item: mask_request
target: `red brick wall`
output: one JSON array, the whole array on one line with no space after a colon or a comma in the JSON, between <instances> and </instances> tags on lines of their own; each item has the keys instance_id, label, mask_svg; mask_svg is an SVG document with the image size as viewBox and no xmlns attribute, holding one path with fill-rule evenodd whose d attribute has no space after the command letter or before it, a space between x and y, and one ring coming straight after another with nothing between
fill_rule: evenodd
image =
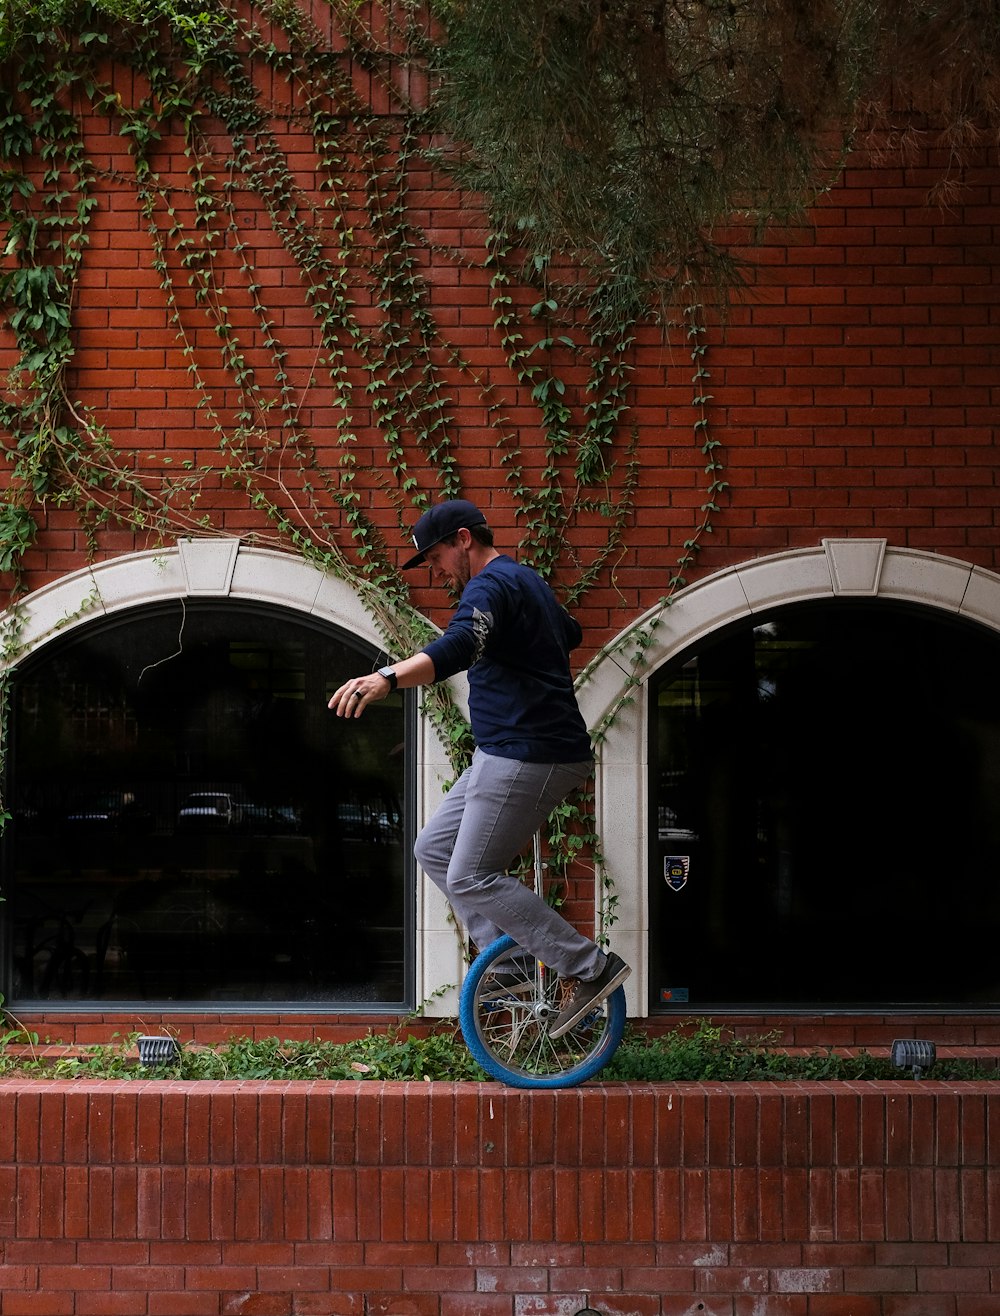
<instances>
[{"instance_id":1,"label":"red brick wall","mask_svg":"<svg viewBox=\"0 0 1000 1316\"><path fill-rule=\"evenodd\" d=\"M493 1084L0 1082L0 1314L71 1316L571 1316L585 1306L610 1316L994 1316L1000 1308L1000 1102L995 1085L945 1083L599 1086L553 1093L514 1092Z\"/></svg>"},{"instance_id":2,"label":"red brick wall","mask_svg":"<svg viewBox=\"0 0 1000 1316\"><path fill-rule=\"evenodd\" d=\"M858 154L801 226L739 249L751 260L747 291L723 328L712 322L704 336L708 419L730 484L690 578L748 558L841 535L884 536L897 545L942 552L995 569L1000 567L997 484L1000 346L1000 169L994 149L971 154L958 192L942 207L928 200L950 162L929 149L877 165ZM200 409L160 286L124 140L102 114L88 121L86 148L101 181L74 314L79 340L68 391L106 424L125 462L148 474L186 461L223 465L207 413ZM495 327L484 257L485 225L476 203L414 159L408 197L417 265L440 336L430 353L444 397L464 492L488 504L504 548L516 544L525 526L506 476L504 438L521 443L527 480L538 485L543 465L538 408L510 371ZM591 652L665 592L679 554L699 521L706 483L683 314L669 330L641 327L623 443L636 421L643 473L625 549L578 608ZM235 193L238 221L301 404L301 418L324 463L335 472L339 456L332 385L317 363L318 335L298 270L278 242L256 196L244 187ZM403 537L360 359L348 348L361 505L395 551ZM33 588L85 563L87 544L72 512L49 506L27 578ZM191 341L224 423L232 425L239 398L219 366L217 336L193 302L184 268L173 270ZM269 396L275 391L238 262L231 251L219 251L215 266L243 345ZM291 94L279 79L266 92L276 101L278 139L310 201L323 208L308 133L280 115ZM262 515L220 475L210 477L203 507L218 530L246 536L266 529ZM182 220L193 221L182 142L167 139L155 160ZM552 366L564 378L575 424L589 401L582 362L557 350ZM377 332L382 318L363 270L350 284L359 320ZM147 537L109 528L99 535L101 557L147 546ZM582 517L567 529L567 541L584 560L599 536L592 518ZM427 460L405 434L411 473L427 495L438 487ZM442 600L416 577L415 601L443 620ZM142 93L129 74L115 73L111 83L129 104ZM0 378L14 360L12 337L0 330ZM359 178L354 178L352 219L365 231ZM514 283L514 300L524 310L539 293ZM521 318L528 340L544 331L529 315ZM220 132L212 140L223 160L228 145Z\"/></svg>"},{"instance_id":3,"label":"red brick wall","mask_svg":"<svg viewBox=\"0 0 1000 1316\"><path fill-rule=\"evenodd\" d=\"M730 463L733 495L718 528L728 556L738 558L817 542L822 535L877 535L896 544L948 554L997 569L998 401L995 372L1000 358L1000 289L996 251L1000 175L994 154L983 154L958 208L939 208L927 199L947 167L934 153L909 164L875 168L862 159L850 160L842 178L811 214L812 223L752 253L759 264L747 308L736 315L724 346L712 357L723 365L711 382L717 406L713 417Z\"/></svg>"}]
</instances>

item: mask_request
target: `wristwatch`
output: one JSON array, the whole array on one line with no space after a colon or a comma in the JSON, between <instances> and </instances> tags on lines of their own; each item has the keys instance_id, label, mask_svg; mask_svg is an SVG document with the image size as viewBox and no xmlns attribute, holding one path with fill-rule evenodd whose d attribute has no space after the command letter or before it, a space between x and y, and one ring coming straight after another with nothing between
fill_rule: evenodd
<instances>
[{"instance_id":1,"label":"wristwatch","mask_svg":"<svg viewBox=\"0 0 1000 1316\"><path fill-rule=\"evenodd\" d=\"M386 666L378 669L377 674L384 678L389 682L391 691L396 691L398 682L396 671L392 666Z\"/></svg>"}]
</instances>

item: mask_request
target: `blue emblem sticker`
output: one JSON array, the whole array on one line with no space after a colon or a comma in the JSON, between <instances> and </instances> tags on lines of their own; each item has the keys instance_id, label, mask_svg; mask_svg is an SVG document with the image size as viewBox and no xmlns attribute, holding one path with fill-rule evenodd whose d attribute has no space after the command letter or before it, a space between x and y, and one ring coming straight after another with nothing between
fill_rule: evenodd
<instances>
[{"instance_id":1,"label":"blue emblem sticker","mask_svg":"<svg viewBox=\"0 0 1000 1316\"><path fill-rule=\"evenodd\" d=\"M664 878L668 887L672 890L679 891L687 884L690 865L690 856L684 855L664 856Z\"/></svg>"},{"instance_id":2,"label":"blue emblem sticker","mask_svg":"<svg viewBox=\"0 0 1000 1316\"><path fill-rule=\"evenodd\" d=\"M686 987L662 987L660 990L660 1003L666 1004L673 1003L689 1003L689 989Z\"/></svg>"}]
</instances>

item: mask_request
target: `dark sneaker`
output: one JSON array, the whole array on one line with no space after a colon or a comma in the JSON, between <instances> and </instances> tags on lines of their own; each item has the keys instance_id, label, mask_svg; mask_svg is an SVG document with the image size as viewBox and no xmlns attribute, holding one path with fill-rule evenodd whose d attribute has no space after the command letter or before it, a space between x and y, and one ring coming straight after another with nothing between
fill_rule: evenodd
<instances>
[{"instance_id":1,"label":"dark sneaker","mask_svg":"<svg viewBox=\"0 0 1000 1316\"><path fill-rule=\"evenodd\" d=\"M553 1040L561 1037L598 1006L629 977L632 968L616 954L610 953L601 972L596 979L589 981L573 980L569 995L548 1034Z\"/></svg>"}]
</instances>

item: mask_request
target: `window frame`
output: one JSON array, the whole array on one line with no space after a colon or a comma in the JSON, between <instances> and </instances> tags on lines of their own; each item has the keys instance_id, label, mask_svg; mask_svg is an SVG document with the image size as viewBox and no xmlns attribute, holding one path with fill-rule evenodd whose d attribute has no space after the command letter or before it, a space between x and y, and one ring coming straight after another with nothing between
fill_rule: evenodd
<instances>
[{"instance_id":1,"label":"window frame","mask_svg":"<svg viewBox=\"0 0 1000 1316\"><path fill-rule=\"evenodd\" d=\"M610 946L634 967L625 989L630 1017L648 1016L649 952L647 777L648 680L663 664L727 623L793 601L858 596L910 601L975 621L1000 633L1000 575L976 564L928 551L909 549L878 538L833 538L732 565L707 575L657 603L611 638L583 671L577 681L581 707L589 727L601 729L596 776L596 827L601 838L603 867L596 877L595 894L600 903L606 874L615 903L613 920L605 929ZM623 672L629 672L630 654L642 656L635 683L627 685L623 703ZM1000 1010L968 1008L957 1013L1000 1017ZM942 1014L943 1006L924 1011L905 1010L905 1014ZM866 1013L884 1017L892 1013L883 1009Z\"/></svg>"},{"instance_id":2,"label":"window frame","mask_svg":"<svg viewBox=\"0 0 1000 1316\"><path fill-rule=\"evenodd\" d=\"M402 881L403 993L398 999L355 1000L348 997L318 1000L240 998L232 1000L128 997L67 999L56 996L13 996L14 920L16 913L16 890L11 871L12 845L0 845L0 874L9 898L0 908L0 946L4 955L0 967L0 989L11 1006L24 1013L45 1013L56 1009L84 1015L129 1012L177 1015L191 1014L286 1015L350 1015L395 1014L411 1012L415 1006L418 958L416 942L417 929L416 866L413 854L417 801L417 701L413 690L401 693L404 753L402 800ZM67 633L54 634L22 658L9 679L7 751L4 760L4 799L13 798L13 778L18 737L15 689L17 683L99 630L111 632L132 622L162 615L177 616L178 596L173 595L139 605L125 606L86 620ZM281 605L277 600L204 593L197 596L180 595L181 604L205 615L209 610L232 608L245 617L292 622L297 628L339 643L357 656L357 671L365 671L386 662L385 649L314 611L308 613Z\"/></svg>"}]
</instances>

